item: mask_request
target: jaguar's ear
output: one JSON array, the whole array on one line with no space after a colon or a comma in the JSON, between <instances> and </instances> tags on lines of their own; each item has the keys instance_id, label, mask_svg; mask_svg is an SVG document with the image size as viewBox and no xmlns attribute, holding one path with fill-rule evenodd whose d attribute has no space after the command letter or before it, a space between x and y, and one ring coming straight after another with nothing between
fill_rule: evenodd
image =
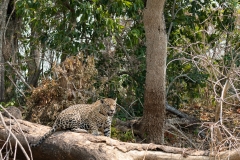
<instances>
[{"instance_id":1,"label":"jaguar's ear","mask_svg":"<svg viewBox=\"0 0 240 160\"><path fill-rule=\"evenodd\" d=\"M104 103L104 100L102 99L99 101L102 103Z\"/></svg>"}]
</instances>

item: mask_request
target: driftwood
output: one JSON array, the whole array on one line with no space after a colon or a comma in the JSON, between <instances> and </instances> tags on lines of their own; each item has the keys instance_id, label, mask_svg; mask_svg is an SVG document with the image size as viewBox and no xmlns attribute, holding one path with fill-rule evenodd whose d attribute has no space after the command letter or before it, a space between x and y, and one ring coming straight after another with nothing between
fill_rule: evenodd
<instances>
[{"instance_id":1,"label":"driftwood","mask_svg":"<svg viewBox=\"0 0 240 160\"><path fill-rule=\"evenodd\" d=\"M48 138L43 144L38 147L31 149L34 160L50 159L61 160L66 160L64 159L73 160L77 159L82 160L88 159L105 160L151 160L172 159L170 160L179 159L193 160L216 159L226 159L228 156L230 160L239 160L240 156L239 152L240 148L237 150L221 152L216 156L209 156L209 151L200 151L191 149L183 148L178 148L161 145L151 144L147 144L127 143L112 139L107 137L101 136L94 136L90 134L86 133L76 133L69 131L58 131ZM9 136L10 131L5 130L11 128L11 133L15 135L18 140L25 149L28 154L30 154L28 146L28 142L25 140L24 136L28 139L29 142L34 143L45 133L51 128L49 127L29 122L28 121L4 118L5 123L0 122L0 147L3 149L0 151L5 151L2 147L5 143L8 137L13 149L16 144L16 141L13 136ZM17 159L27 159L19 147L17 151ZM22 133L24 133L23 137Z\"/></svg>"}]
</instances>

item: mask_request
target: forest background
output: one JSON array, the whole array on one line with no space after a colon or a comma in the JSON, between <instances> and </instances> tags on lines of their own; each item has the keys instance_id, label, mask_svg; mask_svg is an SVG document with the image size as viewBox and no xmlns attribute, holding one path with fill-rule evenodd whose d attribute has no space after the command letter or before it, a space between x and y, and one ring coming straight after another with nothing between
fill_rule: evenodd
<instances>
[{"instance_id":1,"label":"forest background","mask_svg":"<svg viewBox=\"0 0 240 160\"><path fill-rule=\"evenodd\" d=\"M52 104L50 95L41 92L43 99L38 92L38 86L46 87L47 92L57 83L61 83L61 77L67 76L62 68L69 67L65 70L73 70L77 66L81 68L76 75L79 81L76 85L71 83L71 77L64 81L66 97L60 97L67 101L74 101L74 103L89 103L101 97L117 97L122 109L119 109L116 115L119 119L124 120L142 116L143 112L145 79L146 75L146 57L145 34L142 20L144 4L142 0L129 1L125 0L108 1L104 0L80 1L48 1L44 0L32 1L23 0L17 1L9 0L1 1L1 9L0 48L0 99L3 106L22 106L24 110L29 110L37 101L32 102L35 96L45 106ZM169 104L179 109L184 110L204 121L218 121L223 108L227 108L224 120L228 120L235 132L239 130L240 114L239 102L240 50L240 5L238 0L220 0L216 1L210 0L175 0L166 2L164 12L168 42L166 76L166 99ZM48 124L49 119L34 120L43 124ZM67 61L72 56L77 56L79 60ZM65 63L64 67L59 65ZM231 122L227 119L231 117Z\"/></svg>"}]
</instances>

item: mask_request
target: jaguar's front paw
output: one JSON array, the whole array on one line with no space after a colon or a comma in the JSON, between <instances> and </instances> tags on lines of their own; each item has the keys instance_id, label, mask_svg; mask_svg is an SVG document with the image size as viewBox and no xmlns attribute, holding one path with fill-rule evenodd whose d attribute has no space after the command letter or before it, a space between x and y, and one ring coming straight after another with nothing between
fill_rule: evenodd
<instances>
[{"instance_id":1,"label":"jaguar's front paw","mask_svg":"<svg viewBox=\"0 0 240 160\"><path fill-rule=\"evenodd\" d=\"M91 133L95 136L98 136L99 135L98 131L94 131Z\"/></svg>"}]
</instances>

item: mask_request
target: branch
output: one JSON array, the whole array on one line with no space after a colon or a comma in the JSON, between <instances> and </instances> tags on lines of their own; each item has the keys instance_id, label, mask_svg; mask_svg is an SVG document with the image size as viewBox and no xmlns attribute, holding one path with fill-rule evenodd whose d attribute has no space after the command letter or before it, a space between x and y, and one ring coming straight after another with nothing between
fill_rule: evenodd
<instances>
[{"instance_id":1,"label":"branch","mask_svg":"<svg viewBox=\"0 0 240 160\"><path fill-rule=\"evenodd\" d=\"M30 159L24 148L22 144L23 143L19 141L15 134L14 135L11 129L8 129L11 127L11 124L13 124L15 123L10 121L10 126L10 127L7 127L7 126L3 117L0 111L0 118L2 123L1 123L3 127L5 130L5 134L9 134L8 135L13 137L13 138L16 142L15 147L18 145L22 151L25 156L26 159L29 160L30 160ZM1 109L2 109L10 115L11 115L9 112L0 105ZM14 117L14 121L17 122L17 121ZM19 130L18 128L17 130Z\"/></svg>"},{"instance_id":2,"label":"branch","mask_svg":"<svg viewBox=\"0 0 240 160\"><path fill-rule=\"evenodd\" d=\"M12 68L21 80L31 91L32 89L32 87L27 83L25 81L18 71L14 68L16 67L12 67L14 66L8 61L6 63Z\"/></svg>"},{"instance_id":3,"label":"branch","mask_svg":"<svg viewBox=\"0 0 240 160\"><path fill-rule=\"evenodd\" d=\"M26 98L25 94L20 90L12 79L11 77L7 76L8 78L16 88L24 97L25 98Z\"/></svg>"},{"instance_id":4,"label":"branch","mask_svg":"<svg viewBox=\"0 0 240 160\"><path fill-rule=\"evenodd\" d=\"M184 77L188 78L190 80L195 83L195 82L197 82L192 79L186 74L182 74L177 76L176 76L171 82L168 86L166 93L166 97L168 95L169 91L169 90L174 82L179 78Z\"/></svg>"}]
</instances>

